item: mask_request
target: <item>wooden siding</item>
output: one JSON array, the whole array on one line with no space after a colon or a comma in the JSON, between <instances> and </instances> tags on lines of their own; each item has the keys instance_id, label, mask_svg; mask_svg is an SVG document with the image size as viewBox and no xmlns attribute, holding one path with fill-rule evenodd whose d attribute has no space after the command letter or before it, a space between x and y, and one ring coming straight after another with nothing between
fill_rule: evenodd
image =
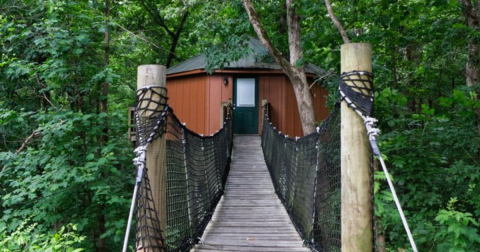
<instances>
[{"instance_id":1,"label":"wooden siding","mask_svg":"<svg viewBox=\"0 0 480 252\"><path fill-rule=\"evenodd\" d=\"M222 102L226 102L230 99L232 99L233 93L233 80L232 76L224 76L228 78L228 84L226 85L223 84L223 75L208 75L207 78L208 78L206 94L205 100L207 108L207 118L209 118L206 123L206 129L205 134L213 134L221 128L220 121L221 123L221 112L220 110Z\"/></svg>"},{"instance_id":2,"label":"wooden siding","mask_svg":"<svg viewBox=\"0 0 480 252\"><path fill-rule=\"evenodd\" d=\"M329 114L329 110L326 106L326 97L328 93L326 89L318 85L314 85L311 89L313 98L313 103L315 110L315 114L316 120L317 122L321 122L327 118Z\"/></svg>"},{"instance_id":3,"label":"wooden siding","mask_svg":"<svg viewBox=\"0 0 480 252\"><path fill-rule=\"evenodd\" d=\"M283 75L264 75L259 77L259 100L266 99L270 104L270 115L273 125L283 133L292 137L299 136L303 136L296 98L291 83L287 77ZM319 122L325 119L328 115L328 110L325 106L325 97L327 93L325 89L315 84L311 89L315 113L316 121ZM262 114L260 113L260 123Z\"/></svg>"},{"instance_id":4,"label":"wooden siding","mask_svg":"<svg viewBox=\"0 0 480 252\"><path fill-rule=\"evenodd\" d=\"M207 110L207 105L205 101L205 95L207 87L207 83L208 79L206 75L194 75L190 76L185 76L182 78L169 78L167 82L167 94L169 98L168 102L181 122L186 122L187 127L197 133L202 134L206 134Z\"/></svg>"},{"instance_id":5,"label":"wooden siding","mask_svg":"<svg viewBox=\"0 0 480 252\"><path fill-rule=\"evenodd\" d=\"M222 102L226 102L232 98L233 91L233 80L232 76L228 76L228 85L223 85L223 75L215 75L197 74L199 75L184 76L177 78L168 78L167 83L169 102L175 113L181 122L186 122L188 128L199 134L208 135L213 134L221 128L220 122L221 115L220 108Z\"/></svg>"}]
</instances>

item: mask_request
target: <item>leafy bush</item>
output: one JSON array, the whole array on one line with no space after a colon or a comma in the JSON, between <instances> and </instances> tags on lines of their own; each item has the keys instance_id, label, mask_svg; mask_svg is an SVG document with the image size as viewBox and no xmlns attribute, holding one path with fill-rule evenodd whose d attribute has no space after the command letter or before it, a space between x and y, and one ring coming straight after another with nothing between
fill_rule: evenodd
<instances>
[{"instance_id":1,"label":"leafy bush","mask_svg":"<svg viewBox=\"0 0 480 252\"><path fill-rule=\"evenodd\" d=\"M60 227L57 232L52 232L48 234L44 234L36 229L38 223L27 224L31 222L28 220L23 221L14 232L8 233L4 230L0 229L0 252L18 252L22 251L35 252L78 252L85 251L83 248L79 247L81 242L85 240L85 236L78 235L76 225L70 224Z\"/></svg>"}]
</instances>

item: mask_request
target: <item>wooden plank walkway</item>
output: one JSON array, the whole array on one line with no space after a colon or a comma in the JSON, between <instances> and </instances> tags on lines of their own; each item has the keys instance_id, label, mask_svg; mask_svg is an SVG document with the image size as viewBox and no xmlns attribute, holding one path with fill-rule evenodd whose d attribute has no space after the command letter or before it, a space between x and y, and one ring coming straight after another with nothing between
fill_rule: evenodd
<instances>
[{"instance_id":1,"label":"wooden plank walkway","mask_svg":"<svg viewBox=\"0 0 480 252\"><path fill-rule=\"evenodd\" d=\"M214 214L203 235L201 242L194 247L190 252L243 251L259 252L267 251L286 252L311 251L303 246L302 240L293 225L284 207L275 193L263 156L260 136L234 136L233 155L230 172L227 181L224 195L217 206Z\"/></svg>"}]
</instances>

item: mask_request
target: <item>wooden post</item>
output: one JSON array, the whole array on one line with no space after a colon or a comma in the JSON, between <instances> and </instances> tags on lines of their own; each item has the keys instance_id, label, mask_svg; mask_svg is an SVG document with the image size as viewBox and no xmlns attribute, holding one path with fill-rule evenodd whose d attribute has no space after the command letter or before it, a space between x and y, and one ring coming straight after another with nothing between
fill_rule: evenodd
<instances>
[{"instance_id":1,"label":"wooden post","mask_svg":"<svg viewBox=\"0 0 480 252\"><path fill-rule=\"evenodd\" d=\"M341 236L342 252L369 252L373 251L372 217L372 204L371 167L371 154L370 147L363 120L355 111L347 106L346 102L342 102L341 107L341 220ZM371 45L363 43L349 43L341 46L341 73L357 70L362 71L372 71L371 55Z\"/></svg>"},{"instance_id":2,"label":"wooden post","mask_svg":"<svg viewBox=\"0 0 480 252\"><path fill-rule=\"evenodd\" d=\"M163 239L166 240L166 223L167 219L166 204L166 185L167 181L166 176L166 137L165 134L163 136L156 139L148 145L146 157L146 166L148 169L148 174L155 207L159 215L158 217L160 221ZM142 65L138 67L137 78L137 88L140 89L144 87L150 86L158 92L165 96L166 96L166 90L160 88L166 88L166 67L159 65ZM150 94L146 94L146 97L157 100L161 98L151 92ZM160 113L164 108L163 106L156 109L158 110L150 113ZM146 251L143 248L136 251ZM153 252L153 250L149 250L149 252ZM152 115L151 114L147 114L146 116Z\"/></svg>"}]
</instances>

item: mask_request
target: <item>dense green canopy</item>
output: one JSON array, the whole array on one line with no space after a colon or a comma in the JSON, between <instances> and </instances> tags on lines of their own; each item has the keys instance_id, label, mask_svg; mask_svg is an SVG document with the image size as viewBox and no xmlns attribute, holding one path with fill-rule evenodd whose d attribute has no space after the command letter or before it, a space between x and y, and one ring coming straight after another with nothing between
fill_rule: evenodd
<instances>
[{"instance_id":1,"label":"dense green canopy","mask_svg":"<svg viewBox=\"0 0 480 252\"><path fill-rule=\"evenodd\" d=\"M122 244L135 173L132 163L133 147L127 139L127 107L134 105L136 69L140 64L160 64L171 66L204 52L209 66L213 68L243 57L246 52L242 46L250 36L256 36L241 1L231 0L107 0L103 1L37 0L0 0L0 251L90 251L119 251ZM333 9L352 42L367 42L372 44L376 96L375 113L382 131L380 145L388 164L420 251L475 251L480 245L479 225L480 217L480 113L478 68L480 64L480 29L479 2L471 0L333 0ZM330 89L329 106L338 99L339 50L343 40L329 17L323 1L296 0L295 5L301 20L301 48L304 56L295 63L296 68L311 63L329 71L316 82ZM408 251L408 241L382 173L375 173L375 204L377 247L379 251ZM253 1L267 33L277 48L285 55L289 55L285 0Z\"/></svg>"}]
</instances>

